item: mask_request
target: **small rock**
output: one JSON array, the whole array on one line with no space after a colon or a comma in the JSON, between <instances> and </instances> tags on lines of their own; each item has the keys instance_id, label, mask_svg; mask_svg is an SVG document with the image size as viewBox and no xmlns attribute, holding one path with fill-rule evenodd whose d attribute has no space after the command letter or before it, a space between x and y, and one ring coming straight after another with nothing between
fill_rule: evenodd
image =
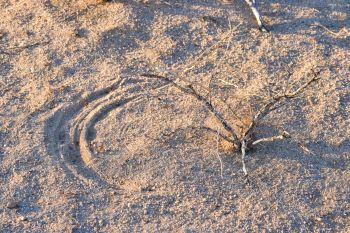
<instances>
[{"instance_id":1,"label":"small rock","mask_svg":"<svg viewBox=\"0 0 350 233\"><path fill-rule=\"evenodd\" d=\"M231 213L231 211L229 210L224 210L223 213L223 215L227 215Z\"/></svg>"},{"instance_id":2,"label":"small rock","mask_svg":"<svg viewBox=\"0 0 350 233\"><path fill-rule=\"evenodd\" d=\"M113 191L112 194L113 195L118 195L118 192L117 191Z\"/></svg>"},{"instance_id":3,"label":"small rock","mask_svg":"<svg viewBox=\"0 0 350 233\"><path fill-rule=\"evenodd\" d=\"M82 38L87 36L87 31L86 29L78 28L74 30L74 35L79 38Z\"/></svg>"},{"instance_id":4,"label":"small rock","mask_svg":"<svg viewBox=\"0 0 350 233\"><path fill-rule=\"evenodd\" d=\"M140 191L143 192L150 192L155 191L156 187L155 189L155 186L149 186L147 187L140 187Z\"/></svg>"},{"instance_id":5,"label":"small rock","mask_svg":"<svg viewBox=\"0 0 350 233\"><path fill-rule=\"evenodd\" d=\"M7 205L6 207L9 209L16 209L20 207L19 203L14 201L10 201Z\"/></svg>"},{"instance_id":6,"label":"small rock","mask_svg":"<svg viewBox=\"0 0 350 233\"><path fill-rule=\"evenodd\" d=\"M73 233L78 231L80 229L76 226L73 225L69 227L71 228L68 230L68 232Z\"/></svg>"},{"instance_id":7,"label":"small rock","mask_svg":"<svg viewBox=\"0 0 350 233\"><path fill-rule=\"evenodd\" d=\"M21 216L17 219L20 221L27 221L29 219L25 218L27 217Z\"/></svg>"}]
</instances>

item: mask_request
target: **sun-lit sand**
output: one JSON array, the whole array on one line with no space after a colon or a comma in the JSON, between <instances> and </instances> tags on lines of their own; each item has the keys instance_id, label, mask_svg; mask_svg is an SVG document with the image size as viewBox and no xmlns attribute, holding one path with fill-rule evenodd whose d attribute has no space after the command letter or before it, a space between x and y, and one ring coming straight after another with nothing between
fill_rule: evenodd
<instances>
[{"instance_id":1,"label":"sun-lit sand","mask_svg":"<svg viewBox=\"0 0 350 233\"><path fill-rule=\"evenodd\" d=\"M0 3L0 232L253 232L350 232L350 2L346 0L257 1L263 19L270 33L260 32L249 8L244 1L140 0L105 1L83 0L7 0ZM260 144L247 152L246 163L251 184L246 184L242 169L241 156L225 138L229 136L220 123L202 102L161 79L153 78L147 74L163 75L185 86L190 82L197 91L211 100L237 132L249 126L251 117L260 105L277 93L309 78L312 69L320 72L320 80L307 88L304 93L268 115L256 128L256 137L269 137L287 130L293 138Z\"/></svg>"}]
</instances>

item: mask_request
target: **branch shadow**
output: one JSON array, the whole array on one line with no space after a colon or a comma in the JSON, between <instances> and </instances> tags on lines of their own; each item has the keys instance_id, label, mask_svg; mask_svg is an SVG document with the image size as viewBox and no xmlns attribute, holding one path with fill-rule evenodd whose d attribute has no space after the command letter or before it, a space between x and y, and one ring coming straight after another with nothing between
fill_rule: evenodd
<instances>
[{"instance_id":1,"label":"branch shadow","mask_svg":"<svg viewBox=\"0 0 350 233\"><path fill-rule=\"evenodd\" d=\"M290 161L296 161L304 167L309 168L320 170L325 168L332 169L337 169L345 171L350 169L350 159L345 156L345 153L350 151L350 140L348 139L344 140L340 145L333 145L323 141L311 141L302 145L309 149L310 153L305 153L300 144L296 142L292 142L287 139L282 141L267 143L263 146L258 146L251 155L254 157L261 158L263 162L258 166L268 163L273 159L280 159Z\"/></svg>"},{"instance_id":2,"label":"branch shadow","mask_svg":"<svg viewBox=\"0 0 350 233\"><path fill-rule=\"evenodd\" d=\"M272 12L264 11L262 15L269 15L269 17L277 17L281 23L277 23L270 25L272 29L272 33L277 34L307 35L311 38L316 39L317 43L323 44L329 46L336 46L345 49L350 48L350 34L343 36L337 36L336 34L342 30L350 31L350 22L349 18L350 10L349 2L344 0L332 1L302 1L280 0L269 1L269 6L264 6L265 9L275 4L280 6L278 10ZM311 17L307 16L308 12L312 12ZM315 30L310 30L311 26Z\"/></svg>"}]
</instances>

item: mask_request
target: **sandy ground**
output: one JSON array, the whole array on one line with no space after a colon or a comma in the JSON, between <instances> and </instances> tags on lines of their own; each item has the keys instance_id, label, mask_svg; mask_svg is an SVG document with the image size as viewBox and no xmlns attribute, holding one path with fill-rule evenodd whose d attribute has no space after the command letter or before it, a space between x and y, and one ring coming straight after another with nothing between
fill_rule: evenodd
<instances>
[{"instance_id":1,"label":"sandy ground","mask_svg":"<svg viewBox=\"0 0 350 233\"><path fill-rule=\"evenodd\" d=\"M350 4L348 0L282 0L258 1L263 18L272 32L263 34L258 31L251 13L243 1L196 1L186 0L112 1L104 3L91 0L0 0L0 232L299 232L350 232L350 18ZM311 69L319 69L321 80L308 88L303 95L269 115L257 128L257 136L271 136L285 129L292 134L292 139L262 144L250 151L247 160L251 183L247 186L242 175L240 155L232 150L232 146L216 135L215 131L226 132L201 102L161 80L142 76L146 73L161 74L177 80L181 78L211 89L213 99L224 98L239 116L247 117L276 90L308 75ZM232 124L240 120L217 102L218 106ZM197 85L198 92L204 91Z\"/></svg>"}]
</instances>

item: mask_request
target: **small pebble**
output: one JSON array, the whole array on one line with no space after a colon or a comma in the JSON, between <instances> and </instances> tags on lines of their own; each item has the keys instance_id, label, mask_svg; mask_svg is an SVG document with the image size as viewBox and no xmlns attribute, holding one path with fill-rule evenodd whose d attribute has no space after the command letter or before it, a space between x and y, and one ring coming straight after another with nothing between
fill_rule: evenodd
<instances>
[{"instance_id":1,"label":"small pebble","mask_svg":"<svg viewBox=\"0 0 350 233\"><path fill-rule=\"evenodd\" d=\"M21 216L17 219L20 221L27 221L29 219L25 218L27 217Z\"/></svg>"},{"instance_id":2,"label":"small pebble","mask_svg":"<svg viewBox=\"0 0 350 233\"><path fill-rule=\"evenodd\" d=\"M19 203L14 201L10 201L7 205L6 207L9 209L15 209L19 208Z\"/></svg>"},{"instance_id":3,"label":"small pebble","mask_svg":"<svg viewBox=\"0 0 350 233\"><path fill-rule=\"evenodd\" d=\"M87 33L88 32L84 29L78 28L74 30L74 35L79 38L81 38L86 37Z\"/></svg>"}]
</instances>

